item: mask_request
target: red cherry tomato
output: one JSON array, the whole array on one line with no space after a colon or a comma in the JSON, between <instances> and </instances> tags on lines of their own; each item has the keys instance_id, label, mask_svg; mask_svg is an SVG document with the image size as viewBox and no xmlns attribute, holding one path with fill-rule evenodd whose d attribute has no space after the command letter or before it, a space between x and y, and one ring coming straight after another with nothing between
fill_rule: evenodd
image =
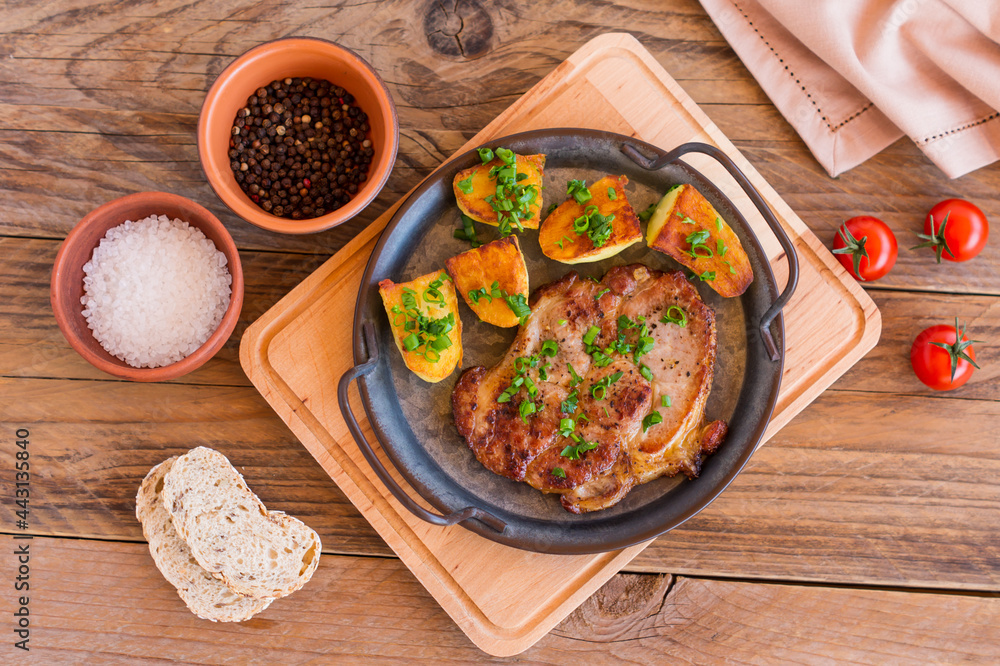
<instances>
[{"instance_id":1,"label":"red cherry tomato","mask_svg":"<svg viewBox=\"0 0 1000 666\"><path fill-rule=\"evenodd\" d=\"M898 252L897 240L889 227L880 219L867 215L852 218L846 221L838 231L833 243L833 252L854 278L863 281L876 280L885 276L895 264Z\"/></svg>"},{"instance_id":2,"label":"red cherry tomato","mask_svg":"<svg viewBox=\"0 0 1000 666\"><path fill-rule=\"evenodd\" d=\"M918 236L926 242L916 247L934 247L938 263L943 259L955 262L962 262L971 259L979 254L987 243L989 228L987 218L979 208L970 202L959 199L947 199L935 205L930 211L924 225L924 234Z\"/></svg>"},{"instance_id":3,"label":"red cherry tomato","mask_svg":"<svg viewBox=\"0 0 1000 666\"><path fill-rule=\"evenodd\" d=\"M973 368L979 368L975 361L975 353L971 345L982 341L968 339L964 326L959 333L958 321L956 317L954 326L938 325L928 328L918 335L913 344L910 355L912 368L920 381L934 390L949 390L957 388L965 384L973 374Z\"/></svg>"}]
</instances>

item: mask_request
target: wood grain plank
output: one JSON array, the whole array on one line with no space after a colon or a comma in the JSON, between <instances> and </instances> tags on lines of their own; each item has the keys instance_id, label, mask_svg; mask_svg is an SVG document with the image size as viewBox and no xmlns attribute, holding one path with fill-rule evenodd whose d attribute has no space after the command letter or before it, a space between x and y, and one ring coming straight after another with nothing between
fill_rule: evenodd
<instances>
[{"instance_id":1,"label":"wood grain plank","mask_svg":"<svg viewBox=\"0 0 1000 666\"><path fill-rule=\"evenodd\" d=\"M993 296L963 296L876 290L868 291L878 306L883 318L883 333L877 346L833 385L832 390L846 389L869 392L901 393L951 399L1000 400L1000 347L996 343L1000 338L1000 298ZM959 326L967 324L969 339L986 341L973 347L980 367L965 386L945 393L934 391L920 382L912 370L910 352L914 340L925 328L940 324L954 326L954 317L959 317ZM933 413L948 417L938 412L934 402L928 402L928 409Z\"/></svg>"},{"instance_id":2,"label":"wood grain plank","mask_svg":"<svg viewBox=\"0 0 1000 666\"><path fill-rule=\"evenodd\" d=\"M702 513L656 541L629 566L629 570L718 576L1000 591L1000 539L994 527L1000 518L1000 453L991 446L1000 417L999 402L829 390L759 450L726 492ZM23 426L32 431L34 482L32 524L35 533L137 540L142 537L133 515L135 490L149 468L166 458L202 443L226 453L269 507L297 515L320 532L326 551L384 555L392 553L252 388L18 379L0 382L0 424L9 431ZM950 419L926 420L928 410L946 411ZM11 496L10 479L2 479L0 492ZM5 524L13 524L12 508L4 507Z\"/></svg>"},{"instance_id":3,"label":"wood grain plank","mask_svg":"<svg viewBox=\"0 0 1000 666\"><path fill-rule=\"evenodd\" d=\"M31 541L31 656L46 663L88 662L135 663L165 659L213 663L312 663L318 660L363 661L367 663L502 663L508 661L487 656L475 648L406 569L396 560L325 555L311 582L302 590L277 602L253 620L239 624L212 624L192 616L154 566L145 545L37 538ZM988 661L996 657L1000 630L1000 599L974 596L730 582L664 576L618 575L518 660L530 663L660 663L729 661L734 662L850 662L855 663ZM1 612L13 612L13 594L0 597ZM8 661L16 650L5 640L0 655ZM12 557L1 560L4 575L10 572ZM14 541L6 536L0 538L6 547Z\"/></svg>"},{"instance_id":4,"label":"wood grain plank","mask_svg":"<svg viewBox=\"0 0 1000 666\"><path fill-rule=\"evenodd\" d=\"M90 365L71 348L57 327L49 301L51 271L60 242L50 240L0 237L0 255L5 259L0 264L0 376L111 380L115 379ZM241 259L245 275L245 297L241 315L233 334L216 356L199 369L174 381L181 384L250 385L239 363L238 346L244 330L325 260L321 255L262 252L241 252Z\"/></svg>"},{"instance_id":5,"label":"wood grain plank","mask_svg":"<svg viewBox=\"0 0 1000 666\"><path fill-rule=\"evenodd\" d=\"M1000 213L1000 168L992 166L950 182L908 141L901 141L872 160L834 180L825 175L694 0L650 3L633 0L606 3L582 14L567 0L546 3L547 16L573 16L573 21L536 21L530 3L514 2L485 8L488 25L467 25L467 37L488 32L487 49L473 57L456 57L434 50L435 41L416 22L410 27L400 17L422 18L435 4L409 0L376 4L268 5L265 22L262 6L240 1L200 3L196 11L179 11L177 2L147 2L125 10L85 1L69 9L57 4L41 12L13 7L2 44L0 111L8 121L0 135L0 189L10 201L0 225L0 234L60 237L88 210L113 197L135 191L163 189L191 197L220 216L242 248L331 253L342 246L466 140L587 40L605 31L631 31L682 84L827 245L844 219L863 212L883 216L908 248L930 205L950 195L973 199L991 218ZM398 105L402 138L398 163L383 194L359 218L340 228L308 237L276 236L246 224L227 211L202 178L193 140L200 103L212 80L239 52L287 33L332 37L369 59L385 78ZM940 270L924 254L903 249L897 268L881 284L950 292L1000 294L1000 248L992 243L978 260Z\"/></svg>"},{"instance_id":6,"label":"wood grain plank","mask_svg":"<svg viewBox=\"0 0 1000 666\"><path fill-rule=\"evenodd\" d=\"M968 385L949 395L965 398L996 399L1000 392L1000 348L989 343L1000 338L1000 299L992 296L962 296L926 294L891 290L870 290L883 316L883 333L878 346L834 385L834 389L926 395L937 395L918 381L909 366L909 350L916 335L930 324L950 323L955 315L968 324L973 338L988 341L976 347L981 370L976 372ZM0 238L0 255L6 257L0 268L0 376L106 379L110 378L83 361L68 345L57 329L49 307L49 280L58 242L18 238ZM247 252L241 253L246 279L246 292L243 312L233 336L219 354L201 369L177 381L184 383L250 385L238 363L238 345L244 329L275 304L282 296L319 266L324 257L300 254Z\"/></svg>"},{"instance_id":7,"label":"wood grain plank","mask_svg":"<svg viewBox=\"0 0 1000 666\"><path fill-rule=\"evenodd\" d=\"M1000 517L1000 453L995 446L1000 402L940 397L936 398L839 390L826 392L756 452L744 471L710 507L681 527L661 537L632 562L630 569L704 574L726 570L728 576L1000 591L1000 538L995 527ZM927 418L928 413L947 414L946 418Z\"/></svg>"},{"instance_id":8,"label":"wood grain plank","mask_svg":"<svg viewBox=\"0 0 1000 666\"><path fill-rule=\"evenodd\" d=\"M4 170L2 187L14 193L17 206L4 218L0 233L35 235L65 233L74 221L103 200L132 191L167 189L192 197L219 214L242 247L334 251L419 180L413 164L426 166L425 174L571 52L599 31L600 23L591 23L568 41L550 39L557 24L521 20L529 7L513 3L490 16L488 28L496 48L476 60L442 59L421 29L405 30L403 16L422 17L431 6L416 0L410 2L268 6L266 21L255 21L265 13L258 5L236 2L201 3L197 11L179 11L177 3L157 2L117 11L95 2L80 3L70 11L56 4L42 13L14 7L3 49L0 78L6 85L0 103L11 122L3 161L17 166ZM384 193L355 225L306 238L270 235L243 224L225 210L201 178L194 141L194 127L204 94L215 77L234 57L259 43L288 34L334 37L369 60L386 79L399 107L403 137L398 166ZM705 38L715 29L694 1L680 3L687 12L659 12L679 34ZM446 128L450 136L448 145L428 151L428 137ZM32 212L52 210L58 224L42 224ZM51 192L54 179L67 184L58 197ZM605 9L600 14L625 20L618 8ZM562 9L569 13L572 3L562 2ZM654 23L665 36L671 31Z\"/></svg>"},{"instance_id":9,"label":"wood grain plank","mask_svg":"<svg viewBox=\"0 0 1000 666\"><path fill-rule=\"evenodd\" d=\"M319 532L327 551L387 554L391 552L341 492L253 388L117 382L23 379L0 379L0 422L8 433L24 427L31 431L32 493L31 525L33 533L141 540L141 529L135 518L135 492L150 467L201 444L226 454L269 508L297 516ZM4 525L14 525L13 503L3 505ZM13 478L8 474L0 484L13 497Z\"/></svg>"}]
</instances>

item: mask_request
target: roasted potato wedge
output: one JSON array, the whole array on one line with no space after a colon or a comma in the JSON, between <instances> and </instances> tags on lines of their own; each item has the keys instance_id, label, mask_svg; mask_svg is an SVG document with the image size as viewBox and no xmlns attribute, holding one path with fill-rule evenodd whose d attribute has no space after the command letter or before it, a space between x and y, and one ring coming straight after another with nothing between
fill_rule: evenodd
<instances>
[{"instance_id":1,"label":"roasted potato wedge","mask_svg":"<svg viewBox=\"0 0 1000 666\"><path fill-rule=\"evenodd\" d=\"M446 260L446 269L463 299L482 321L500 327L511 327L519 325L519 318L502 296L496 298L493 287L495 282L498 290L510 295L522 294L526 301L529 290L529 280L527 267L516 236L510 236L490 242ZM482 290L485 290L486 296L481 296Z\"/></svg>"},{"instance_id":2,"label":"roasted potato wedge","mask_svg":"<svg viewBox=\"0 0 1000 666\"><path fill-rule=\"evenodd\" d=\"M566 201L548 215L543 222L539 231L539 243L544 254L551 259L568 264L600 261L616 254L633 244L642 240L642 234L639 219L628 202L624 188L629 179L623 175L619 177L609 176L602 178L589 187L592 197L582 205L572 198ZM574 230L574 221L585 215L585 210L591 206L597 206L598 213L605 216L614 215L610 237L598 248L587 233L579 234ZM614 199L609 196L609 190L615 193Z\"/></svg>"},{"instance_id":3,"label":"roasted potato wedge","mask_svg":"<svg viewBox=\"0 0 1000 666\"><path fill-rule=\"evenodd\" d=\"M486 198L496 194L496 179L489 178L489 172L492 167L502 164L500 158L494 158L491 162L460 171L454 178L453 187L459 209L475 221L498 227L498 215ZM526 173L528 177L519 183L525 186L533 185L538 188L538 194L534 203L529 205L530 217L521 221L525 229L538 229L542 204L542 188L545 154L515 155L516 174ZM465 193L459 185L471 176L471 193Z\"/></svg>"},{"instance_id":4,"label":"roasted potato wedge","mask_svg":"<svg viewBox=\"0 0 1000 666\"><path fill-rule=\"evenodd\" d=\"M742 294L753 280L752 267L738 237L701 193L690 185L684 184L673 188L661 199L649 221L646 234L647 245L668 255L698 275L723 297L733 297Z\"/></svg>"},{"instance_id":5,"label":"roasted potato wedge","mask_svg":"<svg viewBox=\"0 0 1000 666\"><path fill-rule=\"evenodd\" d=\"M396 284L387 279L379 282L379 290L392 330L394 339L407 367L420 378L430 383L436 383L448 376L461 361L463 352L458 304L454 286L445 271L436 271L405 283Z\"/></svg>"}]
</instances>

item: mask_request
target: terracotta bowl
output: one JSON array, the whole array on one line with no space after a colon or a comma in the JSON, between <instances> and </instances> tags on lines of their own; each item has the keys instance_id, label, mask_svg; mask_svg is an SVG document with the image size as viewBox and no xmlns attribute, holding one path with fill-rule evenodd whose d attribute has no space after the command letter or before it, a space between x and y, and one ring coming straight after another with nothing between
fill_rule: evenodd
<instances>
[{"instance_id":1,"label":"terracotta bowl","mask_svg":"<svg viewBox=\"0 0 1000 666\"><path fill-rule=\"evenodd\" d=\"M243 304L244 284L241 263L234 241L220 221L209 211L196 203L178 195L159 192L146 192L126 196L104 204L87 215L72 229L58 252L51 278L51 304L59 327L71 346L92 365L113 376L134 381L163 381L178 378L200 367L222 347L235 328ZM108 230L128 220L136 221L154 214L180 219L201 230L226 257L232 279L230 304L218 328L201 347L184 359L169 365L156 368L135 368L108 353L92 334L82 313L83 267Z\"/></svg>"},{"instance_id":2,"label":"terracotta bowl","mask_svg":"<svg viewBox=\"0 0 1000 666\"><path fill-rule=\"evenodd\" d=\"M201 109L197 135L201 165L211 186L224 203L237 215L258 227L281 233L298 234L318 232L339 225L358 214L374 199L387 181L398 151L398 121L392 98L378 74L361 58L350 50L321 39L296 37L269 42L256 47L239 57L222 72L211 87ZM317 218L298 220L281 218L264 211L241 190L230 168L229 144L236 113L258 88L287 77L309 77L326 80L347 90L368 117L374 153L367 180L350 201L341 208Z\"/></svg>"}]
</instances>

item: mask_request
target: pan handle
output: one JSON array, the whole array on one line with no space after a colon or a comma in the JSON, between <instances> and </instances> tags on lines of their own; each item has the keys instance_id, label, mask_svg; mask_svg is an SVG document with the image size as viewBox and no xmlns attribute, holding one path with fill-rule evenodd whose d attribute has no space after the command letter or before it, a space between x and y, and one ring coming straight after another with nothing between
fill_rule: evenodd
<instances>
[{"instance_id":1,"label":"pan handle","mask_svg":"<svg viewBox=\"0 0 1000 666\"><path fill-rule=\"evenodd\" d=\"M771 332L771 324L791 297L797 285L799 269L797 255L792 242L759 192L728 155L716 147L708 144L697 142L691 142L680 145L667 153L657 149L659 156L654 159L646 158L634 145L626 144L622 147L622 152L638 165L646 170L655 171L667 165L678 161L681 156L691 152L697 152L710 156L720 163L737 182L754 204L778 240L785 253L788 263L788 276L785 288L761 318L760 331L763 341L772 361L778 361L780 352Z\"/></svg>"},{"instance_id":2,"label":"pan handle","mask_svg":"<svg viewBox=\"0 0 1000 666\"><path fill-rule=\"evenodd\" d=\"M507 524L495 516L476 507L470 507L445 515L438 514L425 509L414 501L395 481L383 465L366 439L351 409L348 398L348 389L353 380L367 376L374 371L379 359L379 352L373 328L369 322L365 322L362 327L369 357L367 361L348 370L341 378L338 385L338 401L347 426L363 455L380 480L400 503L417 517L432 524L441 526L452 525L473 518L478 520L499 533L504 533Z\"/></svg>"}]
</instances>

